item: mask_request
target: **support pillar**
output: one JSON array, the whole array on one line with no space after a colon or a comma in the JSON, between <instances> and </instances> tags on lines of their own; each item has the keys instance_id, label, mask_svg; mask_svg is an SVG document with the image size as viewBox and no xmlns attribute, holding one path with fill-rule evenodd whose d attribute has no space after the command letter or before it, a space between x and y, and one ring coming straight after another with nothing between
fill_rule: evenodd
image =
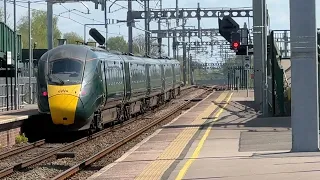
<instances>
[{"instance_id":1,"label":"support pillar","mask_svg":"<svg viewBox=\"0 0 320 180\"><path fill-rule=\"evenodd\" d=\"M292 76L291 93L292 97L291 104L292 113L291 111L292 137L292 151L297 152L302 152L319 151L319 119L318 76L318 63L317 40L316 17L316 0L304 0L302 4L300 0L290 0L290 13L291 47L291 70Z\"/></svg>"}]
</instances>

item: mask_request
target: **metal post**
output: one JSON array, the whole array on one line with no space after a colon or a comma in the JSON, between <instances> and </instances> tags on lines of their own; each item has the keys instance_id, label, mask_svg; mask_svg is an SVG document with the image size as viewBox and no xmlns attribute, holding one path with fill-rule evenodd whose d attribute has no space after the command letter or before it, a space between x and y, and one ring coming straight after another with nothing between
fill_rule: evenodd
<instances>
[{"instance_id":1,"label":"metal post","mask_svg":"<svg viewBox=\"0 0 320 180\"><path fill-rule=\"evenodd\" d=\"M182 29L183 45L183 80L185 86L186 84L186 49L185 34L185 20L182 16Z\"/></svg>"},{"instance_id":2,"label":"metal post","mask_svg":"<svg viewBox=\"0 0 320 180\"><path fill-rule=\"evenodd\" d=\"M198 38L201 38L201 42L202 40L202 39L201 36L202 38L201 33L201 26L200 19L201 21L201 16L199 13L197 18L198 22ZM200 13L200 3L197 3L197 9Z\"/></svg>"},{"instance_id":3,"label":"metal post","mask_svg":"<svg viewBox=\"0 0 320 180\"><path fill-rule=\"evenodd\" d=\"M52 23L53 19L53 4L49 2L47 2L47 34L48 50L49 50L53 48L53 21Z\"/></svg>"},{"instance_id":4,"label":"metal post","mask_svg":"<svg viewBox=\"0 0 320 180\"><path fill-rule=\"evenodd\" d=\"M249 69L245 70L247 71L247 80L246 85L247 93L247 97L249 97ZM248 53L249 49L247 44L246 49L246 55L249 56L249 51Z\"/></svg>"},{"instance_id":5,"label":"metal post","mask_svg":"<svg viewBox=\"0 0 320 180\"><path fill-rule=\"evenodd\" d=\"M132 53L133 51L133 34L132 30L133 30L132 26L133 22L132 23L133 19L131 17L132 9L132 0L128 0L128 17L131 19L127 19L129 20L128 25L128 40L129 50L128 48L129 53Z\"/></svg>"},{"instance_id":6,"label":"metal post","mask_svg":"<svg viewBox=\"0 0 320 180\"><path fill-rule=\"evenodd\" d=\"M29 104L32 104L32 89L31 78L32 62L33 61L32 56L32 37L31 33L32 29L30 28L32 28L31 19L31 6L30 8L31 3L32 2L28 1L28 15L29 31L29 66L28 70L29 68L29 74L28 72L29 78Z\"/></svg>"},{"instance_id":7,"label":"metal post","mask_svg":"<svg viewBox=\"0 0 320 180\"><path fill-rule=\"evenodd\" d=\"M303 7L300 0L290 0L290 19L291 41L291 69L292 77L291 91L292 99L291 104L292 110L291 114L292 134L292 151L299 152L303 151L307 152L319 150L319 117L318 72L317 32L316 25L316 0L303 0Z\"/></svg>"},{"instance_id":8,"label":"metal post","mask_svg":"<svg viewBox=\"0 0 320 180\"><path fill-rule=\"evenodd\" d=\"M178 0L176 0L176 25L178 28L179 24L179 11Z\"/></svg>"},{"instance_id":9,"label":"metal post","mask_svg":"<svg viewBox=\"0 0 320 180\"><path fill-rule=\"evenodd\" d=\"M8 0L4 0L4 21L5 25L7 22L7 10L6 1Z\"/></svg>"},{"instance_id":10,"label":"metal post","mask_svg":"<svg viewBox=\"0 0 320 180\"><path fill-rule=\"evenodd\" d=\"M286 59L288 56L288 33L285 29L283 36L284 44L284 52L285 50L284 55Z\"/></svg>"},{"instance_id":11,"label":"metal post","mask_svg":"<svg viewBox=\"0 0 320 180\"><path fill-rule=\"evenodd\" d=\"M104 4L105 6L104 10L105 18L105 27L106 31L105 44L105 48L107 51L107 47L108 35L108 21L107 17L108 19L107 14L107 0L105 0Z\"/></svg>"},{"instance_id":12,"label":"metal post","mask_svg":"<svg viewBox=\"0 0 320 180\"><path fill-rule=\"evenodd\" d=\"M191 73L190 69L191 71L190 66L191 61L190 58L191 54L190 56L191 42L190 44L191 40L191 36L190 29L188 31L188 41L189 45L188 50L188 57L187 61L188 59L187 65L187 69L188 75L187 73L188 77L188 83L191 84Z\"/></svg>"},{"instance_id":13,"label":"metal post","mask_svg":"<svg viewBox=\"0 0 320 180\"><path fill-rule=\"evenodd\" d=\"M262 0L262 11L263 16L262 35L263 35L262 42L262 65L263 69L262 72L263 93L262 91L263 96L262 103L262 112L264 117L267 117L269 112L268 109L268 90L267 66L267 15L266 0Z\"/></svg>"},{"instance_id":14,"label":"metal post","mask_svg":"<svg viewBox=\"0 0 320 180\"><path fill-rule=\"evenodd\" d=\"M254 42L253 46L254 52L254 92L254 97L255 103L261 106L259 110L262 110L262 82L262 57L263 59L262 50L262 35L261 26L263 25L263 21L262 8L263 8L262 4L262 0L253 0L253 5L252 3L253 9L253 38Z\"/></svg>"},{"instance_id":15,"label":"metal post","mask_svg":"<svg viewBox=\"0 0 320 180\"><path fill-rule=\"evenodd\" d=\"M147 5L148 17L149 15L148 19L147 28L149 32L150 30L150 26L151 18L149 18L151 13L150 6L150 0L147 0ZM148 48L148 52L147 52L150 56L151 48L151 44L150 35L151 34L147 33L147 37L148 43L147 42Z\"/></svg>"},{"instance_id":16,"label":"metal post","mask_svg":"<svg viewBox=\"0 0 320 180\"><path fill-rule=\"evenodd\" d=\"M9 74L8 71L8 66L6 63L6 79L5 77L6 85L6 96L7 100L6 98L7 108L7 112L9 109L9 86L8 82L9 84L8 79ZM7 15L6 17L7 13L7 8L6 3L7 3L6 1L8 0L4 0L4 21L5 25L7 21Z\"/></svg>"},{"instance_id":17,"label":"metal post","mask_svg":"<svg viewBox=\"0 0 320 180\"><path fill-rule=\"evenodd\" d=\"M15 110L19 109L18 108L19 93L18 92L18 61L17 57L18 59L17 52L17 41L16 24L16 0L14 0L14 57L15 65L14 63L15 71L15 80L14 84L15 92L14 94L15 98Z\"/></svg>"},{"instance_id":18,"label":"metal post","mask_svg":"<svg viewBox=\"0 0 320 180\"><path fill-rule=\"evenodd\" d=\"M168 57L170 57L170 41L169 32L167 36L168 48ZM167 18L167 21L168 33L170 28L170 24Z\"/></svg>"},{"instance_id":19,"label":"metal post","mask_svg":"<svg viewBox=\"0 0 320 180\"><path fill-rule=\"evenodd\" d=\"M84 43L86 43L87 42L86 37L86 23L84 26L84 37L83 35L84 39Z\"/></svg>"},{"instance_id":20,"label":"metal post","mask_svg":"<svg viewBox=\"0 0 320 180\"><path fill-rule=\"evenodd\" d=\"M173 58L178 60L177 52L177 48L176 44L177 40L176 42L177 38L176 37L176 29L174 29L173 36L173 42L172 46L173 52Z\"/></svg>"},{"instance_id":21,"label":"metal post","mask_svg":"<svg viewBox=\"0 0 320 180\"><path fill-rule=\"evenodd\" d=\"M192 64L192 58L193 60L192 55L190 55L190 65L191 63L190 68L190 78L191 80L190 81L192 86L194 83L193 71Z\"/></svg>"},{"instance_id":22,"label":"metal post","mask_svg":"<svg viewBox=\"0 0 320 180\"><path fill-rule=\"evenodd\" d=\"M159 57L161 57L162 47L161 48L162 44L162 36L159 32L158 35L158 49ZM158 30L161 30L161 17L159 17L158 24ZM160 11L162 11L162 0L158 0L160 1Z\"/></svg>"},{"instance_id":23,"label":"metal post","mask_svg":"<svg viewBox=\"0 0 320 180\"><path fill-rule=\"evenodd\" d=\"M148 20L149 16L148 14L147 1L149 0L144 0L144 4L145 20L145 33L144 31L145 35L145 55L148 55L148 45L149 47L148 42L148 26L149 22Z\"/></svg>"}]
</instances>

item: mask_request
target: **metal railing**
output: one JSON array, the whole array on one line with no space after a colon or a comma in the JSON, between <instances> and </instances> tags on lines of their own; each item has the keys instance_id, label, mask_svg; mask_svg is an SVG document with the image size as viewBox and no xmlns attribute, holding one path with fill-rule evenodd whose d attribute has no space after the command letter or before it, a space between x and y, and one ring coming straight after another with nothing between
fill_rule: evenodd
<instances>
[{"instance_id":1,"label":"metal railing","mask_svg":"<svg viewBox=\"0 0 320 180\"><path fill-rule=\"evenodd\" d=\"M278 48L282 59L290 59L291 57L291 48L290 41L291 43L290 34L290 30L273 30L274 36L274 41L276 44Z\"/></svg>"},{"instance_id":2,"label":"metal railing","mask_svg":"<svg viewBox=\"0 0 320 180\"><path fill-rule=\"evenodd\" d=\"M21 71L21 73L19 73L18 82L18 108L20 109L25 107L25 105L30 104L34 104L37 102L36 89L36 80L34 76L35 74L35 68L31 73L31 92L29 92L29 77L28 66L19 64ZM0 111L14 110L15 106L15 98L14 83L15 78L13 77L8 77L8 83L6 83L6 78L1 76L0 81ZM32 97L32 101L30 102L29 96L30 97L31 96Z\"/></svg>"}]
</instances>

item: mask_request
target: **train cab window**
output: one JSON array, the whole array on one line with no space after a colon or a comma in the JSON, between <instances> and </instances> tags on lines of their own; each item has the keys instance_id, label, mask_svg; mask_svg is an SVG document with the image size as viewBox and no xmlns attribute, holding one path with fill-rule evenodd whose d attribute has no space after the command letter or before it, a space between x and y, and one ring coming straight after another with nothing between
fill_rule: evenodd
<instances>
[{"instance_id":1,"label":"train cab window","mask_svg":"<svg viewBox=\"0 0 320 180\"><path fill-rule=\"evenodd\" d=\"M51 61L49 64L48 82L54 84L62 84L60 85L67 84L76 84L81 83L82 79L83 66L83 62L81 61L69 58L63 58L65 59L60 59Z\"/></svg>"}]
</instances>

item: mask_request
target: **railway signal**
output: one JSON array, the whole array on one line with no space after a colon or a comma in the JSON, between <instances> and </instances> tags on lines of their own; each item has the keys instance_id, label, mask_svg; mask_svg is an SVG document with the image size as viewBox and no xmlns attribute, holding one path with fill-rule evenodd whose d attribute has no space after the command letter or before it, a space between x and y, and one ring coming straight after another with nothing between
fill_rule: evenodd
<instances>
[{"instance_id":1,"label":"railway signal","mask_svg":"<svg viewBox=\"0 0 320 180\"><path fill-rule=\"evenodd\" d=\"M240 46L240 39L241 41L240 33L236 32L235 32L231 34L231 47L232 49L237 51Z\"/></svg>"},{"instance_id":2,"label":"railway signal","mask_svg":"<svg viewBox=\"0 0 320 180\"><path fill-rule=\"evenodd\" d=\"M97 41L99 45L103 45L105 43L105 39L99 32L99 31L94 28L91 28L89 32L90 36L93 38Z\"/></svg>"},{"instance_id":3,"label":"railway signal","mask_svg":"<svg viewBox=\"0 0 320 180\"><path fill-rule=\"evenodd\" d=\"M231 37L232 33L237 32L239 29L239 24L235 21L229 16L224 16L222 19L218 18L219 27L219 31L220 35L224 37L230 44L231 42ZM239 41L240 43L240 39L239 37Z\"/></svg>"}]
</instances>

